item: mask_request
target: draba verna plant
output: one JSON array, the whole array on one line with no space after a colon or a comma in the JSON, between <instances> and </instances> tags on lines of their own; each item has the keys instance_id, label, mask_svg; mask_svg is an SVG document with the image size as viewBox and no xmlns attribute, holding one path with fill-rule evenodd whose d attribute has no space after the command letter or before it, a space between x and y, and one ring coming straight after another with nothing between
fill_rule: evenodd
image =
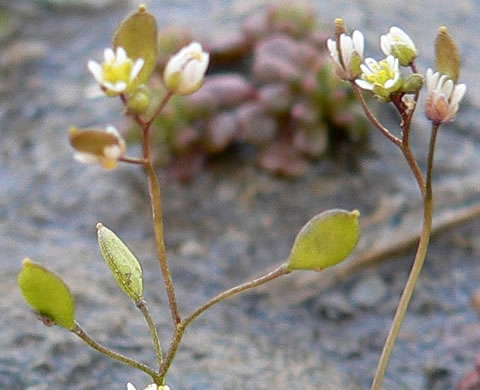
<instances>
[{"instance_id":1,"label":"draba verna plant","mask_svg":"<svg viewBox=\"0 0 480 390\"><path fill-rule=\"evenodd\" d=\"M146 171L151 205L155 246L172 319L173 333L167 349L163 349L156 327L143 293L144 286L141 263L122 240L109 228L98 222L96 228L100 251L119 286L141 312L147 322L156 356L155 365L137 361L100 344L85 332L76 319L74 297L60 277L46 267L25 258L17 280L26 300L33 308L42 322L48 326L57 325L71 331L91 347L115 360L142 371L152 378L147 390L168 390L167 379L169 371L186 330L193 321L215 304L298 270L320 271L345 259L355 247L359 238L359 212L336 209L325 211L315 216L300 230L284 263L265 275L222 292L187 314L182 313L177 302L175 288L166 254L162 210L161 187L152 162L152 139L153 125L172 97L180 95L189 95L201 88L209 62L209 56L198 42L191 42L169 58L165 65L162 80L166 91L160 102L156 103L147 84L155 70L158 58L157 28L155 19L143 5L121 23L113 37L113 47L105 50L103 62L89 61L88 68L107 97L119 97L125 108L125 114L137 123L142 141L144 155L137 157L127 155L127 142L112 125L105 128L70 129L70 141L79 162L100 164L106 170L114 169L121 163L138 165ZM327 40L326 44L339 78L350 83L367 117L380 132L401 151L418 184L424 205L423 228L413 266L399 304L376 371L371 389L379 390L401 325L424 262L431 232L433 206L432 177L435 143L440 126L454 119L466 89L465 84L458 84L460 61L457 46L445 27L440 27L436 40L436 70L427 69L425 78L418 72L415 62L418 50L406 33L398 27L392 27L389 32L381 37L381 48L386 57L378 61L371 58L363 59L364 39L361 32L347 33L343 20L337 19L335 38ZM409 144L410 130L420 91L425 83L427 91L425 113L431 124L431 134L426 173L422 172ZM363 91L377 98L380 103L391 103L399 113L401 133L397 135L382 125L367 105ZM127 383L126 390L135 390L135 385Z\"/></svg>"}]
</instances>

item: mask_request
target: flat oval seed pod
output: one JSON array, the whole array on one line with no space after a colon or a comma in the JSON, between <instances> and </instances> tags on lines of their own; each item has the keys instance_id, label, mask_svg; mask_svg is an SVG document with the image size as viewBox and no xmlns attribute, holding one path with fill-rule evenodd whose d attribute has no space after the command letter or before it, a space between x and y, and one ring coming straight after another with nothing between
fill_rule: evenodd
<instances>
[{"instance_id":1,"label":"flat oval seed pod","mask_svg":"<svg viewBox=\"0 0 480 390\"><path fill-rule=\"evenodd\" d=\"M435 42L436 64L436 71L437 71L451 79L455 82L457 82L459 78L461 63L459 51L454 39L448 32L446 27L443 26L439 28Z\"/></svg>"},{"instance_id":2,"label":"flat oval seed pod","mask_svg":"<svg viewBox=\"0 0 480 390\"><path fill-rule=\"evenodd\" d=\"M121 289L136 303L143 299L143 276L141 266L139 262L127 246L112 231L105 227L101 223L97 223L97 236L99 245L102 255Z\"/></svg>"},{"instance_id":3,"label":"flat oval seed pod","mask_svg":"<svg viewBox=\"0 0 480 390\"><path fill-rule=\"evenodd\" d=\"M59 276L45 267L28 259L24 259L22 268L18 277L18 284L27 302L40 314L47 317L60 326L70 330L74 328L74 314L75 308L74 299L68 287Z\"/></svg>"},{"instance_id":4,"label":"flat oval seed pod","mask_svg":"<svg viewBox=\"0 0 480 390\"><path fill-rule=\"evenodd\" d=\"M157 39L157 26L155 18L147 11L145 6L141 5L138 10L127 17L120 25L114 35L113 40L113 48L121 47L125 49L127 56L134 61L141 58L145 61L142 69L137 77L137 85L143 84L147 82L152 74L156 66L158 46Z\"/></svg>"},{"instance_id":5,"label":"flat oval seed pod","mask_svg":"<svg viewBox=\"0 0 480 390\"><path fill-rule=\"evenodd\" d=\"M294 242L287 265L288 270L311 270L318 271L335 265L346 258L350 254L357 244L359 239L359 224L358 219L360 214L358 210L350 211L336 209L332 209L321 213L312 218L299 232Z\"/></svg>"}]
</instances>

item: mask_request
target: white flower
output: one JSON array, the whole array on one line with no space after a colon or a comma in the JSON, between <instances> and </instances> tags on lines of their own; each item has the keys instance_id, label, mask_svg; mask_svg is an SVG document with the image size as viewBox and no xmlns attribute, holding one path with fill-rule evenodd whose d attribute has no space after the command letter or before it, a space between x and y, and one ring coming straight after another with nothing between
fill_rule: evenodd
<instances>
[{"instance_id":1,"label":"white flower","mask_svg":"<svg viewBox=\"0 0 480 390\"><path fill-rule=\"evenodd\" d=\"M181 95L186 95L191 94L198 90L202 85L209 62L209 54L203 51L201 45L197 42L193 42L182 49L170 59L165 67L163 77L166 87L172 92Z\"/></svg>"},{"instance_id":2,"label":"white flower","mask_svg":"<svg viewBox=\"0 0 480 390\"><path fill-rule=\"evenodd\" d=\"M380 45L382 50L386 56L392 55L399 59L400 65L404 66L408 66L416 58L417 54L417 50L414 43L406 33L401 29L397 27L391 27L388 34L382 35L380 41Z\"/></svg>"},{"instance_id":3,"label":"white flower","mask_svg":"<svg viewBox=\"0 0 480 390\"><path fill-rule=\"evenodd\" d=\"M104 54L104 62L101 64L95 61L91 60L88 63L88 68L107 95L114 96L128 92L135 86L135 80L142 69L144 64L144 59L140 58L133 62L133 60L128 57L126 51L121 47L117 47L116 52L109 48L105 49Z\"/></svg>"},{"instance_id":4,"label":"white flower","mask_svg":"<svg viewBox=\"0 0 480 390\"><path fill-rule=\"evenodd\" d=\"M94 164L98 163L108 170L116 168L118 161L126 152L126 142L118 132L116 128L112 126L108 126L105 131L94 129L88 129L80 130L76 128L70 129L70 143L76 151L74 158L78 161L85 164Z\"/></svg>"},{"instance_id":5,"label":"white flower","mask_svg":"<svg viewBox=\"0 0 480 390\"><path fill-rule=\"evenodd\" d=\"M341 34L339 38L339 49L337 46L337 41L330 39L327 40L327 46L331 56L337 67L337 72L340 78L344 80L355 80L360 74L360 64L363 60L364 44L364 35L359 31L357 30L353 32L352 37L348 36L345 34Z\"/></svg>"},{"instance_id":6,"label":"white flower","mask_svg":"<svg viewBox=\"0 0 480 390\"><path fill-rule=\"evenodd\" d=\"M156 384L150 384L152 385L148 385L144 390L170 390L169 386L168 385L158 386L158 388ZM126 390L136 390L135 386L129 382L127 385Z\"/></svg>"},{"instance_id":7,"label":"white flower","mask_svg":"<svg viewBox=\"0 0 480 390\"><path fill-rule=\"evenodd\" d=\"M455 84L453 80L447 78L447 76L437 72L433 73L432 69L428 69L426 73L426 78L427 94L425 111L428 119L437 124L443 123L453 120L458 110L459 104L467 90L465 84Z\"/></svg>"},{"instance_id":8,"label":"white flower","mask_svg":"<svg viewBox=\"0 0 480 390\"><path fill-rule=\"evenodd\" d=\"M361 78L355 81L358 86L363 89L372 91L375 96L385 101L389 101L391 93L398 91L402 85L402 80L399 68L399 60L391 55L385 59L378 62L371 58L367 58L361 66L362 73Z\"/></svg>"}]
</instances>

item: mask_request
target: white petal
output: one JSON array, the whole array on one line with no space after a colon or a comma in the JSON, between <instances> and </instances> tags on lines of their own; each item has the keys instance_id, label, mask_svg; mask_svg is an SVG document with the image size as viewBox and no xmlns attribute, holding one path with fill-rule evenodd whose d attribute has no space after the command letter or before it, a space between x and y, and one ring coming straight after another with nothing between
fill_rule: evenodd
<instances>
[{"instance_id":1,"label":"white petal","mask_svg":"<svg viewBox=\"0 0 480 390\"><path fill-rule=\"evenodd\" d=\"M121 92L125 91L127 87L127 83L122 81L120 81L114 84L107 82L103 85L108 89L117 92Z\"/></svg>"},{"instance_id":2,"label":"white petal","mask_svg":"<svg viewBox=\"0 0 480 390\"><path fill-rule=\"evenodd\" d=\"M144 390L157 390L157 385L155 384L150 384L152 385L148 385Z\"/></svg>"},{"instance_id":3,"label":"white petal","mask_svg":"<svg viewBox=\"0 0 480 390\"><path fill-rule=\"evenodd\" d=\"M95 164L99 162L99 160L97 156L90 154L77 152L77 153L74 154L74 159L81 163L86 164Z\"/></svg>"},{"instance_id":4,"label":"white petal","mask_svg":"<svg viewBox=\"0 0 480 390\"><path fill-rule=\"evenodd\" d=\"M142 69L144 65L145 62L143 58L140 58L136 60L132 68L130 75L130 81L134 80L138 75Z\"/></svg>"},{"instance_id":5,"label":"white petal","mask_svg":"<svg viewBox=\"0 0 480 390\"><path fill-rule=\"evenodd\" d=\"M371 74L376 73L377 70L379 66L378 67L378 62L372 58L367 58L366 60L365 58L365 63L368 67L370 71L369 73Z\"/></svg>"},{"instance_id":6,"label":"white petal","mask_svg":"<svg viewBox=\"0 0 480 390\"><path fill-rule=\"evenodd\" d=\"M331 39L328 39L327 42L327 47L329 51L331 56L336 63L340 66L341 65L337 48L337 45L335 41Z\"/></svg>"},{"instance_id":7,"label":"white petal","mask_svg":"<svg viewBox=\"0 0 480 390\"><path fill-rule=\"evenodd\" d=\"M115 59L115 55L112 49L111 48L107 48L106 50L105 48L104 54L105 62L110 63L108 62L113 62Z\"/></svg>"},{"instance_id":8,"label":"white petal","mask_svg":"<svg viewBox=\"0 0 480 390\"><path fill-rule=\"evenodd\" d=\"M127 58L127 54L124 48L119 46L116 51L116 62L119 64L124 63Z\"/></svg>"},{"instance_id":9,"label":"white petal","mask_svg":"<svg viewBox=\"0 0 480 390\"><path fill-rule=\"evenodd\" d=\"M356 79L355 82L360 88L367 90L373 90L374 86L374 85L362 79Z\"/></svg>"},{"instance_id":10,"label":"white petal","mask_svg":"<svg viewBox=\"0 0 480 390\"><path fill-rule=\"evenodd\" d=\"M341 34L340 39L340 54L343 61L343 65L347 68L351 67L350 66L351 58L353 51L353 43L351 37L344 35L346 34Z\"/></svg>"},{"instance_id":11,"label":"white petal","mask_svg":"<svg viewBox=\"0 0 480 390\"><path fill-rule=\"evenodd\" d=\"M466 85L464 84L459 84L455 86L453 93L450 100L450 104L457 105L455 104L459 104L466 92Z\"/></svg>"},{"instance_id":12,"label":"white petal","mask_svg":"<svg viewBox=\"0 0 480 390\"><path fill-rule=\"evenodd\" d=\"M97 62L92 60L91 59L88 63L88 68L96 80L96 81L100 83L100 84L103 83L104 78L104 74L102 66Z\"/></svg>"},{"instance_id":13,"label":"white petal","mask_svg":"<svg viewBox=\"0 0 480 390\"><path fill-rule=\"evenodd\" d=\"M415 45L411 39L403 30L398 27L394 26L395 27L391 27L390 32L391 33L393 37L412 48L413 49L415 49Z\"/></svg>"},{"instance_id":14,"label":"white petal","mask_svg":"<svg viewBox=\"0 0 480 390\"><path fill-rule=\"evenodd\" d=\"M449 100L455 86L453 80L449 79L443 84L443 85L441 89L441 93L443 93L447 99L448 100Z\"/></svg>"},{"instance_id":15,"label":"white petal","mask_svg":"<svg viewBox=\"0 0 480 390\"><path fill-rule=\"evenodd\" d=\"M354 50L361 56L359 57L363 57L364 49L364 38L363 34L359 31L355 30L352 35Z\"/></svg>"},{"instance_id":16,"label":"white petal","mask_svg":"<svg viewBox=\"0 0 480 390\"><path fill-rule=\"evenodd\" d=\"M129 382L127 384L127 389L125 390L136 390L135 386Z\"/></svg>"},{"instance_id":17,"label":"white petal","mask_svg":"<svg viewBox=\"0 0 480 390\"><path fill-rule=\"evenodd\" d=\"M383 52L386 56L390 55L391 53L391 40L390 40L388 35L382 35L380 39L380 45Z\"/></svg>"},{"instance_id":18,"label":"white petal","mask_svg":"<svg viewBox=\"0 0 480 390\"><path fill-rule=\"evenodd\" d=\"M115 126L111 125L107 125L105 131L110 134L117 136L119 138L121 137L119 132L116 128Z\"/></svg>"}]
</instances>

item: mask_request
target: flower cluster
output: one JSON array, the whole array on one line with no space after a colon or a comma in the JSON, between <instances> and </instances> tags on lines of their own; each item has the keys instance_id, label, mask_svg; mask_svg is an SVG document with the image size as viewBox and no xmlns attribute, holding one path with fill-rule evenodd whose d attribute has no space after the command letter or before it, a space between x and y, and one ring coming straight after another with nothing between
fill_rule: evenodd
<instances>
[{"instance_id":1,"label":"flower cluster","mask_svg":"<svg viewBox=\"0 0 480 390\"><path fill-rule=\"evenodd\" d=\"M403 103L405 112L413 110L416 100L411 97L423 87L423 76L414 72L405 78L401 73L400 66L415 68L414 64L417 54L416 46L409 36L399 27L394 26L390 28L389 32L380 37L380 45L383 52L386 56L383 60L377 61L371 58L367 58L358 65L356 61L362 58L364 45L362 32L355 31L350 38L343 33L339 35L339 45L332 38L326 42L340 78L353 82L362 89L369 91L376 97L385 102L390 102L394 94L398 94L398 96ZM458 84L447 75L428 69L426 74L427 96L425 112L428 119L438 124L453 120L458 110L458 106L466 91L466 85ZM356 72L357 65L361 72Z\"/></svg>"}]
</instances>

